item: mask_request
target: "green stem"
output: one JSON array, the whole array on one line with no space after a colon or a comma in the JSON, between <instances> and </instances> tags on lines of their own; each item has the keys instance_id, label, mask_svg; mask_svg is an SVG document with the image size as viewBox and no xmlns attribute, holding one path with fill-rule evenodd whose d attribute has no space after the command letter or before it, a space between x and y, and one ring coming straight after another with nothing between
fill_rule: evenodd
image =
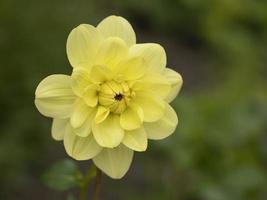
<instances>
[{"instance_id":1,"label":"green stem","mask_svg":"<svg viewBox=\"0 0 267 200\"><path fill-rule=\"evenodd\" d=\"M80 200L86 200L88 190L88 186L92 177L95 177L97 173L97 169L93 164L92 167L90 167L86 174L83 178L82 182L80 186Z\"/></svg>"},{"instance_id":2,"label":"green stem","mask_svg":"<svg viewBox=\"0 0 267 200\"><path fill-rule=\"evenodd\" d=\"M93 200L99 200L100 189L101 181L102 171L97 168L95 180L95 183L93 195Z\"/></svg>"}]
</instances>

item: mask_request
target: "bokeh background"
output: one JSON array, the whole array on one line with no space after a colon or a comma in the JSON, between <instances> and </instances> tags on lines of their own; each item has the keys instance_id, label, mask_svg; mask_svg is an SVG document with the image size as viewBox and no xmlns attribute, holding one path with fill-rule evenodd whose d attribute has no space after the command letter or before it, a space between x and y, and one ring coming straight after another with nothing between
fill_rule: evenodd
<instances>
[{"instance_id":1,"label":"bokeh background","mask_svg":"<svg viewBox=\"0 0 267 200\"><path fill-rule=\"evenodd\" d=\"M124 16L132 23L136 31L138 42L156 42L164 46L168 56L168 65L181 73L184 79L184 85L178 98L172 104L179 115L179 124L175 133L170 137L162 141L150 141L147 153L136 153L131 169L123 180L113 180L103 177L101 199L118 200L164 200L267 200L267 0L151 0L147 1L129 0L37 0L0 0L0 140L0 200L54 200L67 199L70 192L76 194L77 190L61 193L46 187L40 179L44 171L54 162L67 157L62 143L53 141L50 135L51 120L40 115L33 104L36 85L46 76L57 73L72 73L66 56L65 47L67 37L72 28L82 23L96 24L105 17L112 14ZM89 165L90 161L78 162L83 170Z\"/></svg>"}]
</instances>

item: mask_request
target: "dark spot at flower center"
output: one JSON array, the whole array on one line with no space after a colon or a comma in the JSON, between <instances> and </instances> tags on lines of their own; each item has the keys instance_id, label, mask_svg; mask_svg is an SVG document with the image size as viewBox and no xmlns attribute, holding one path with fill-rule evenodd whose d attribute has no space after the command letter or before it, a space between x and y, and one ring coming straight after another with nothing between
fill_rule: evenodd
<instances>
[{"instance_id":1,"label":"dark spot at flower center","mask_svg":"<svg viewBox=\"0 0 267 200\"><path fill-rule=\"evenodd\" d=\"M122 100L123 96L123 95L119 93L120 94L116 94L114 98L114 99L118 101Z\"/></svg>"}]
</instances>

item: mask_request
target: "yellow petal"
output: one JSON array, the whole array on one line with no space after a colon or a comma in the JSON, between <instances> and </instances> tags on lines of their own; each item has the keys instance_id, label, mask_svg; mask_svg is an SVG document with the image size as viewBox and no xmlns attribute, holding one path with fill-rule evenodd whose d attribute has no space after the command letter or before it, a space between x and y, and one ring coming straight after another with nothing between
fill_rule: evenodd
<instances>
[{"instance_id":1,"label":"yellow petal","mask_svg":"<svg viewBox=\"0 0 267 200\"><path fill-rule=\"evenodd\" d=\"M147 65L148 70L151 71L156 72L160 72L165 68L166 64L166 54L164 48L158 44L152 43L147 43L143 44L138 44L131 46L131 48L129 50L129 56L135 56L142 57L145 61Z\"/></svg>"},{"instance_id":2,"label":"yellow petal","mask_svg":"<svg viewBox=\"0 0 267 200\"><path fill-rule=\"evenodd\" d=\"M88 86L88 85L92 84L90 80L90 70L85 68L79 67L75 68L74 69L71 76L71 80L72 88L74 92L77 96L82 97L85 91L85 90Z\"/></svg>"},{"instance_id":3,"label":"yellow petal","mask_svg":"<svg viewBox=\"0 0 267 200\"><path fill-rule=\"evenodd\" d=\"M87 160L92 158L96 156L102 149L96 142L94 138L91 133L88 137L80 137L76 135L71 127L72 126L67 126L66 131L64 135L64 146L68 155L77 160Z\"/></svg>"},{"instance_id":4,"label":"yellow petal","mask_svg":"<svg viewBox=\"0 0 267 200\"><path fill-rule=\"evenodd\" d=\"M128 106L125 111L121 114L120 119L120 124L123 129L127 130L131 130L136 129L140 127L143 121L143 115L144 117L143 110L139 107L138 106L132 107Z\"/></svg>"},{"instance_id":5,"label":"yellow petal","mask_svg":"<svg viewBox=\"0 0 267 200\"><path fill-rule=\"evenodd\" d=\"M92 124L96 113L96 109L95 108L91 110L88 115L86 119L83 124L79 127L74 129L73 130L77 136L84 137L86 137L91 133L92 129Z\"/></svg>"},{"instance_id":6,"label":"yellow petal","mask_svg":"<svg viewBox=\"0 0 267 200\"><path fill-rule=\"evenodd\" d=\"M87 117L90 112L94 109L85 104L85 102L81 99L77 99L74 106L73 112L70 119L71 125L73 128L77 128L79 127L83 124Z\"/></svg>"},{"instance_id":7,"label":"yellow petal","mask_svg":"<svg viewBox=\"0 0 267 200\"><path fill-rule=\"evenodd\" d=\"M98 123L96 124L103 122L108 116L110 112L110 110L105 107L101 106L98 106L97 111L95 118L95 123Z\"/></svg>"},{"instance_id":8,"label":"yellow petal","mask_svg":"<svg viewBox=\"0 0 267 200\"><path fill-rule=\"evenodd\" d=\"M167 79L167 78L162 75L158 73L151 73L144 75L140 80L135 82L133 86L133 90L136 91L140 90L146 92L152 92L157 96L158 96L163 99L165 99L169 94L171 89L171 85Z\"/></svg>"},{"instance_id":9,"label":"yellow petal","mask_svg":"<svg viewBox=\"0 0 267 200\"><path fill-rule=\"evenodd\" d=\"M98 65L104 65L111 69L112 69L118 64L120 60L125 59L128 54L128 48L124 41L122 39L115 37L111 37L104 40L99 49L97 54L95 63Z\"/></svg>"},{"instance_id":10,"label":"yellow petal","mask_svg":"<svg viewBox=\"0 0 267 200\"><path fill-rule=\"evenodd\" d=\"M95 107L97 105L98 101L98 92L100 88L99 85L93 84L92 84L88 86L87 87L83 95L83 98L86 104L91 107Z\"/></svg>"},{"instance_id":11,"label":"yellow petal","mask_svg":"<svg viewBox=\"0 0 267 200\"><path fill-rule=\"evenodd\" d=\"M53 139L58 140L58 141L63 140L64 136L65 130L66 127L69 122L69 119L58 119L54 118L52 124L52 131L51 129Z\"/></svg>"},{"instance_id":12,"label":"yellow petal","mask_svg":"<svg viewBox=\"0 0 267 200\"><path fill-rule=\"evenodd\" d=\"M100 45L103 39L101 33L94 27L90 25L86 24L82 24L72 30L68 37L67 42L67 52L68 58L70 62L73 67L87 67L91 66L94 60L96 53L96 52Z\"/></svg>"},{"instance_id":13,"label":"yellow petal","mask_svg":"<svg viewBox=\"0 0 267 200\"><path fill-rule=\"evenodd\" d=\"M104 122L98 124L94 123L93 124L92 131L93 129L93 134L98 144L103 147L112 148L118 146L121 142L124 136L124 130L120 127L119 118L117 115L111 114L103 121Z\"/></svg>"},{"instance_id":14,"label":"yellow petal","mask_svg":"<svg viewBox=\"0 0 267 200\"><path fill-rule=\"evenodd\" d=\"M166 68L163 72L163 76L165 76L167 80L168 80L171 85L171 89L168 95L165 99L167 102L171 102L178 94L182 86L183 82L183 80L180 74L173 70L169 68Z\"/></svg>"},{"instance_id":15,"label":"yellow petal","mask_svg":"<svg viewBox=\"0 0 267 200\"><path fill-rule=\"evenodd\" d=\"M146 69L145 63L143 59L139 57L132 57L134 58L130 58L123 60L117 65L115 70L116 70L119 75L120 76L121 76L123 80L135 80L142 77L145 73Z\"/></svg>"},{"instance_id":16,"label":"yellow petal","mask_svg":"<svg viewBox=\"0 0 267 200\"><path fill-rule=\"evenodd\" d=\"M136 43L136 38L135 33L132 27L129 22L125 19L121 17L117 16L109 16L103 20L98 24L97 29L106 37L118 37L125 41L125 43L129 46L130 46Z\"/></svg>"},{"instance_id":17,"label":"yellow petal","mask_svg":"<svg viewBox=\"0 0 267 200\"><path fill-rule=\"evenodd\" d=\"M71 83L70 76L57 74L59 75L51 75L42 80L38 86L35 93L35 104L40 113L48 117L59 118L66 118L70 116L72 111L73 106L75 99L75 97L71 88Z\"/></svg>"},{"instance_id":18,"label":"yellow petal","mask_svg":"<svg viewBox=\"0 0 267 200\"><path fill-rule=\"evenodd\" d=\"M159 120L164 115L165 105L164 101L153 93L145 92L138 92L140 91L136 92L136 97L137 98L133 99L134 103L135 103L142 108L144 115L144 121L147 122L151 122Z\"/></svg>"},{"instance_id":19,"label":"yellow petal","mask_svg":"<svg viewBox=\"0 0 267 200\"><path fill-rule=\"evenodd\" d=\"M145 151L147 148L147 136L145 131L143 127L141 127L141 128L130 131L125 131L125 135L123 140L123 144L130 148L131 149L135 151Z\"/></svg>"},{"instance_id":20,"label":"yellow petal","mask_svg":"<svg viewBox=\"0 0 267 200\"><path fill-rule=\"evenodd\" d=\"M123 177L129 169L133 158L133 151L123 145L121 145L117 147L112 149L106 148L103 149L100 154L99 154L95 157L93 159L94 164L105 173L105 174L114 179L119 179Z\"/></svg>"},{"instance_id":21,"label":"yellow petal","mask_svg":"<svg viewBox=\"0 0 267 200\"><path fill-rule=\"evenodd\" d=\"M109 70L106 66L98 65L94 65L91 70L90 75L90 80L94 83L99 84L104 82L108 80L110 80L111 76L111 73L110 68Z\"/></svg>"},{"instance_id":22,"label":"yellow petal","mask_svg":"<svg viewBox=\"0 0 267 200\"><path fill-rule=\"evenodd\" d=\"M144 125L147 135L149 139L157 140L166 138L174 132L178 123L178 119L176 113L173 108L169 105L167 103L164 116L159 121L148 123L144 123Z\"/></svg>"}]
</instances>

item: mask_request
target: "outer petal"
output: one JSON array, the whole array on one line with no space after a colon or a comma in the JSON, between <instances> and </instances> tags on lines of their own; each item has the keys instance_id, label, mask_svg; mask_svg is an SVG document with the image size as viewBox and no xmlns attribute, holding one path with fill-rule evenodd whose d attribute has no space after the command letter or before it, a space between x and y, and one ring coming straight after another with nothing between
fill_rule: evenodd
<instances>
[{"instance_id":1,"label":"outer petal","mask_svg":"<svg viewBox=\"0 0 267 200\"><path fill-rule=\"evenodd\" d=\"M141 78L145 73L147 69L145 63L143 59L139 57L133 57L121 61L116 67L115 72L116 70L119 75L119 76L123 77L123 80L135 80Z\"/></svg>"},{"instance_id":2,"label":"outer petal","mask_svg":"<svg viewBox=\"0 0 267 200\"><path fill-rule=\"evenodd\" d=\"M145 92L138 92L140 91L136 92L136 98L133 100L135 104L136 104L142 108L144 115L144 121L147 122L151 122L159 120L164 115L165 105L164 101L153 93Z\"/></svg>"},{"instance_id":3,"label":"outer petal","mask_svg":"<svg viewBox=\"0 0 267 200\"><path fill-rule=\"evenodd\" d=\"M118 115L110 114L103 122L98 124L94 123L93 124L92 131L93 129L93 134L98 144L103 147L112 148L118 146L121 142L124 136L124 130L121 128Z\"/></svg>"},{"instance_id":4,"label":"outer petal","mask_svg":"<svg viewBox=\"0 0 267 200\"><path fill-rule=\"evenodd\" d=\"M169 94L171 89L171 85L167 79L167 78L162 75L158 73L151 73L143 76L140 80L135 82L133 86L133 90L138 91L139 90L146 92L152 92L157 96L158 96L163 99L165 99Z\"/></svg>"},{"instance_id":5,"label":"outer petal","mask_svg":"<svg viewBox=\"0 0 267 200\"><path fill-rule=\"evenodd\" d=\"M66 127L68 125L69 121L69 119L55 119L57 118L53 119L52 126L52 131L51 129L53 139L58 140L63 140Z\"/></svg>"},{"instance_id":6,"label":"outer petal","mask_svg":"<svg viewBox=\"0 0 267 200\"><path fill-rule=\"evenodd\" d=\"M75 68L74 69L71 76L71 80L72 88L74 92L77 96L82 97L84 93L86 88L91 84L90 75L90 70L85 68L79 67Z\"/></svg>"},{"instance_id":7,"label":"outer petal","mask_svg":"<svg viewBox=\"0 0 267 200\"><path fill-rule=\"evenodd\" d=\"M70 62L73 67L90 67L93 62L97 50L100 44L103 39L102 36L96 28L90 25L86 24L82 24L72 30L68 37L67 42L67 52L68 58Z\"/></svg>"},{"instance_id":8,"label":"outer petal","mask_svg":"<svg viewBox=\"0 0 267 200\"><path fill-rule=\"evenodd\" d=\"M127 45L130 46L136 43L136 38L135 33L132 27L129 22L125 19L121 17L117 16L109 16L103 20L98 24L97 29L106 37L118 37L124 40Z\"/></svg>"},{"instance_id":9,"label":"outer petal","mask_svg":"<svg viewBox=\"0 0 267 200\"><path fill-rule=\"evenodd\" d=\"M70 116L73 106L75 99L75 97L72 91L71 86L70 76L65 75L61 75L57 74L59 75L51 75L42 80L38 86L35 93L35 104L40 113L48 117L59 118L66 118Z\"/></svg>"},{"instance_id":10,"label":"outer petal","mask_svg":"<svg viewBox=\"0 0 267 200\"><path fill-rule=\"evenodd\" d=\"M92 129L93 120L95 116L96 112L96 108L95 108L91 110L83 124L78 128L75 128L74 131L76 135L82 137L86 137L91 133Z\"/></svg>"},{"instance_id":11,"label":"outer petal","mask_svg":"<svg viewBox=\"0 0 267 200\"><path fill-rule=\"evenodd\" d=\"M126 131L125 134L125 136L123 140L123 144L130 148L131 149L137 151L145 151L147 148L147 135L143 127L141 127L141 128L130 131Z\"/></svg>"},{"instance_id":12,"label":"outer petal","mask_svg":"<svg viewBox=\"0 0 267 200\"><path fill-rule=\"evenodd\" d=\"M126 110L121 114L120 119L120 124L123 129L127 130L131 130L139 128L142 124L144 115L142 110L141 107L137 106L133 107L128 106Z\"/></svg>"},{"instance_id":13,"label":"outer petal","mask_svg":"<svg viewBox=\"0 0 267 200\"><path fill-rule=\"evenodd\" d=\"M174 132L178 123L178 119L176 113L171 106L167 104L166 107L165 113L163 118L162 118L158 121L150 123L144 123L144 125L148 138L151 139L157 140L166 138Z\"/></svg>"},{"instance_id":14,"label":"outer petal","mask_svg":"<svg viewBox=\"0 0 267 200\"><path fill-rule=\"evenodd\" d=\"M71 124L73 128L77 128L81 126L83 124L87 117L90 112L94 109L85 104L85 102L81 99L77 99L74 106L73 112L70 119Z\"/></svg>"},{"instance_id":15,"label":"outer petal","mask_svg":"<svg viewBox=\"0 0 267 200\"><path fill-rule=\"evenodd\" d=\"M99 65L104 65L112 69L118 64L120 60L125 59L128 54L128 47L125 42L121 39L117 37L109 37L102 43L97 53L95 63Z\"/></svg>"},{"instance_id":16,"label":"outer petal","mask_svg":"<svg viewBox=\"0 0 267 200\"><path fill-rule=\"evenodd\" d=\"M147 43L143 44L136 44L130 47L129 54L131 56L135 56L142 57L145 61L150 72L151 71L156 72L160 72L165 68L166 64L166 54L164 48L158 44L152 43Z\"/></svg>"},{"instance_id":17,"label":"outer petal","mask_svg":"<svg viewBox=\"0 0 267 200\"><path fill-rule=\"evenodd\" d=\"M74 133L72 128L68 124L64 137L64 146L68 155L77 160L87 160L92 158L98 154L102 149L96 142L91 134L87 137L80 137L78 136Z\"/></svg>"},{"instance_id":18,"label":"outer petal","mask_svg":"<svg viewBox=\"0 0 267 200\"><path fill-rule=\"evenodd\" d=\"M180 74L173 70L169 68L166 68L163 72L163 74L170 83L171 85L171 89L168 95L165 100L168 102L171 102L178 94L182 86L183 82L183 80Z\"/></svg>"},{"instance_id":19,"label":"outer petal","mask_svg":"<svg viewBox=\"0 0 267 200\"><path fill-rule=\"evenodd\" d=\"M99 168L106 174L112 178L117 179L119 179L123 177L129 169L131 163L133 158L133 151L123 145L121 145L117 147L112 149L106 148L102 150L100 154L99 154L95 157L93 159L94 164Z\"/></svg>"}]
</instances>

